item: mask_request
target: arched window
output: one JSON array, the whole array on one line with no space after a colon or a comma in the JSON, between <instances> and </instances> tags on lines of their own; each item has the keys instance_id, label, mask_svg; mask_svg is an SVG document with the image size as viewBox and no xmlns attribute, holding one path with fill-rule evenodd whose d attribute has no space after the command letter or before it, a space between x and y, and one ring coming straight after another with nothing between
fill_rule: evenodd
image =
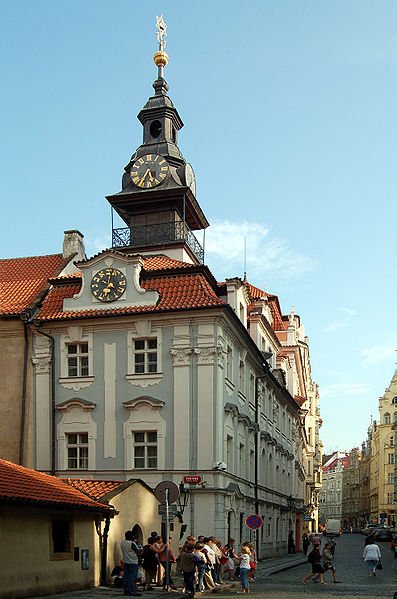
<instances>
[{"instance_id":1,"label":"arched window","mask_svg":"<svg viewBox=\"0 0 397 599\"><path fill-rule=\"evenodd\" d=\"M387 425L391 424L391 417L390 412L389 414L388 412L384 414L384 424L388 424Z\"/></svg>"},{"instance_id":2,"label":"arched window","mask_svg":"<svg viewBox=\"0 0 397 599\"><path fill-rule=\"evenodd\" d=\"M135 524L132 529L132 534L133 534L135 539L137 539L140 544L143 545L143 533L141 528L139 524Z\"/></svg>"}]
</instances>

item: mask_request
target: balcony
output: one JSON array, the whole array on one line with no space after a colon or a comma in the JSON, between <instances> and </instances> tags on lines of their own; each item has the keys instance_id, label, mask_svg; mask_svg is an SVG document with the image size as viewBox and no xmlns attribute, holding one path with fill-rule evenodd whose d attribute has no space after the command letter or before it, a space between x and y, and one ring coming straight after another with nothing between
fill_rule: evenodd
<instances>
[{"instance_id":1,"label":"balcony","mask_svg":"<svg viewBox=\"0 0 397 599\"><path fill-rule=\"evenodd\" d=\"M169 222L138 226L131 228L121 228L113 229L112 234L112 248L119 248L150 247L152 246L174 244L172 243L184 241L201 264L204 262L204 251L200 244L188 226L182 222Z\"/></svg>"}]
</instances>

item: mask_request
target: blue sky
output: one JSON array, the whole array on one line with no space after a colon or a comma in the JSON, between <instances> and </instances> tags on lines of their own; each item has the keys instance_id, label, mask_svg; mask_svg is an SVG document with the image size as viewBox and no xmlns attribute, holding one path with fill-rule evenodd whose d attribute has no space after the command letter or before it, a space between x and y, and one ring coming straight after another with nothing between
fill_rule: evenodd
<instances>
[{"instance_id":1,"label":"blue sky","mask_svg":"<svg viewBox=\"0 0 397 599\"><path fill-rule=\"evenodd\" d=\"M151 58L156 49L155 16L163 13L168 29L169 66L165 70L171 97L185 124L179 136L180 149L196 171L198 200L211 224L206 236L206 261L217 278L244 275L244 236L247 241L247 271L250 282L278 295L285 314L294 306L303 320L310 343L313 378L320 386L324 449L349 449L363 442L371 417L378 418L378 400L395 371L397 330L395 229L396 225L396 184L397 1L353 0L283 0L217 0L153 2L88 0L2 0L0 26L2 93L0 97L0 191L2 199L0 255L8 257L60 252L64 230L78 228L84 235L89 255L110 245L111 212L104 196L120 190L123 168L143 138L137 115L151 93L156 70Z\"/></svg>"}]
</instances>

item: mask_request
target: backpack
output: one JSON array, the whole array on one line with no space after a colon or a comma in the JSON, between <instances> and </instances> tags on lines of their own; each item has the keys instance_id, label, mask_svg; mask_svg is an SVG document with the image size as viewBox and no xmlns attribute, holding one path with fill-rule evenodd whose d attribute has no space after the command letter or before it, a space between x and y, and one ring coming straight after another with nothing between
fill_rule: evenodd
<instances>
[{"instance_id":1,"label":"backpack","mask_svg":"<svg viewBox=\"0 0 397 599\"><path fill-rule=\"evenodd\" d=\"M308 555L307 561L310 563L314 563L315 559L314 558L313 551L311 551Z\"/></svg>"}]
</instances>

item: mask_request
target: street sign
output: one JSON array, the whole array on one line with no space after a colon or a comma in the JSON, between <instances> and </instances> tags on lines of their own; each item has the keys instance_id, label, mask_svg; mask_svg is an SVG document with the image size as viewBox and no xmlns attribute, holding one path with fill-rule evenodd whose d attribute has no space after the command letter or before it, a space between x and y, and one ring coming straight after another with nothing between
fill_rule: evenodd
<instances>
[{"instance_id":1,"label":"street sign","mask_svg":"<svg viewBox=\"0 0 397 599\"><path fill-rule=\"evenodd\" d=\"M246 524L248 528L253 529L257 529L261 527L263 523L263 519L259 515L255 514L252 514L246 518Z\"/></svg>"},{"instance_id":2,"label":"street sign","mask_svg":"<svg viewBox=\"0 0 397 599\"><path fill-rule=\"evenodd\" d=\"M183 478L183 482L187 484L198 484L202 482L202 477L199 475L185 475Z\"/></svg>"},{"instance_id":3,"label":"street sign","mask_svg":"<svg viewBox=\"0 0 397 599\"><path fill-rule=\"evenodd\" d=\"M159 503L165 504L168 499L168 503L174 503L178 499L179 495L179 488L174 482L170 481L161 481L156 487L154 491L155 496Z\"/></svg>"},{"instance_id":4,"label":"street sign","mask_svg":"<svg viewBox=\"0 0 397 599\"><path fill-rule=\"evenodd\" d=\"M309 515L304 514L303 516L303 520L306 521L311 521L311 516Z\"/></svg>"},{"instance_id":5,"label":"street sign","mask_svg":"<svg viewBox=\"0 0 397 599\"><path fill-rule=\"evenodd\" d=\"M174 518L176 515L178 511L178 507L173 504L168 506L168 513L170 517ZM158 514L164 516L167 514L167 506L163 504L159 504L161 505L158 505Z\"/></svg>"}]
</instances>

